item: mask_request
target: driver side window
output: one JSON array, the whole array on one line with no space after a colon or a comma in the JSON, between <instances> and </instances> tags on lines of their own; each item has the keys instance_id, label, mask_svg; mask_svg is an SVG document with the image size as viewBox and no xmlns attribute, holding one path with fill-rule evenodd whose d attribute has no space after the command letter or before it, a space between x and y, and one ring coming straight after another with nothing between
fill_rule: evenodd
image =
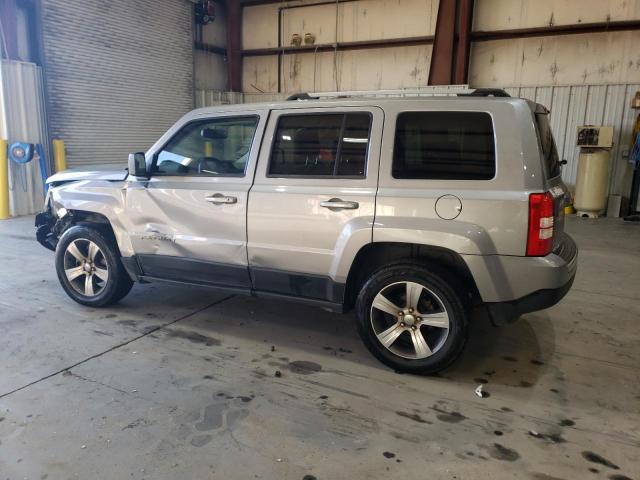
<instances>
[{"instance_id":1,"label":"driver side window","mask_svg":"<svg viewBox=\"0 0 640 480\"><path fill-rule=\"evenodd\" d=\"M187 124L178 131L156 156L153 169L153 175L170 176L244 176L256 128L259 120L257 116L247 116L245 117L227 117L194 121Z\"/></svg>"}]
</instances>

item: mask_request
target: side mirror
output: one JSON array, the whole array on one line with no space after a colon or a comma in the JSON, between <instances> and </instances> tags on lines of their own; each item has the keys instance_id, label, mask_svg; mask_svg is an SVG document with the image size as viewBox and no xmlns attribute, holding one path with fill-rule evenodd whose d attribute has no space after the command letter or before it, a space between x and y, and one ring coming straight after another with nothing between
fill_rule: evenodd
<instances>
[{"instance_id":1,"label":"side mirror","mask_svg":"<svg viewBox=\"0 0 640 480\"><path fill-rule=\"evenodd\" d=\"M129 174L138 177L148 177L149 174L146 163L145 154L142 152L137 152L135 153L130 153L128 159L128 166Z\"/></svg>"}]
</instances>

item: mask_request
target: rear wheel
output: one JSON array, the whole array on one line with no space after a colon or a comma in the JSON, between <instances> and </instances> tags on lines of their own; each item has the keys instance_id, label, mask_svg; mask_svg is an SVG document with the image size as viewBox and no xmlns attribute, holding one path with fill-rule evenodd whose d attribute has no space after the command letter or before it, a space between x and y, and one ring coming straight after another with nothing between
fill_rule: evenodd
<instances>
[{"instance_id":1,"label":"rear wheel","mask_svg":"<svg viewBox=\"0 0 640 480\"><path fill-rule=\"evenodd\" d=\"M464 346L467 334L467 320L466 311L460 297L450 283L426 268L409 264L398 264L381 269L372 276L361 289L357 303L358 330L366 346L379 360L398 371L414 373L431 374L443 369L458 357Z\"/></svg>"},{"instance_id":2,"label":"rear wheel","mask_svg":"<svg viewBox=\"0 0 640 480\"><path fill-rule=\"evenodd\" d=\"M74 226L67 230L58 241L56 252L56 269L59 280L66 293L74 300L83 305L99 307L112 304L120 300L131 290L133 283L120 261L119 254L114 243L97 230L86 226Z\"/></svg>"}]
</instances>

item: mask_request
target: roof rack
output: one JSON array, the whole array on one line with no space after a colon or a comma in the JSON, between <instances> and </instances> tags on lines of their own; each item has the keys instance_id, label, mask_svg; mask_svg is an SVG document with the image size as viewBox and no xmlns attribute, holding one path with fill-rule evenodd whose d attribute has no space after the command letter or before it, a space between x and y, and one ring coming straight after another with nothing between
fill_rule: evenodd
<instances>
[{"instance_id":1,"label":"roof rack","mask_svg":"<svg viewBox=\"0 0 640 480\"><path fill-rule=\"evenodd\" d=\"M458 93L457 96L474 96L485 97L489 96L498 97L511 97L504 89L494 88L478 88L468 93Z\"/></svg>"},{"instance_id":2,"label":"roof rack","mask_svg":"<svg viewBox=\"0 0 640 480\"><path fill-rule=\"evenodd\" d=\"M316 100L329 98L374 97L378 98L383 97L447 96L504 97L511 97L504 89L492 88L485 88L469 89L467 85L453 85L451 86L426 87L414 89L380 90L364 91L319 92L301 92L290 95L286 100L291 101Z\"/></svg>"},{"instance_id":3,"label":"roof rack","mask_svg":"<svg viewBox=\"0 0 640 480\"><path fill-rule=\"evenodd\" d=\"M313 97L308 94L310 93L302 92L301 93L297 93L290 96L286 98L287 101L304 100L316 100L320 98L316 96Z\"/></svg>"}]
</instances>

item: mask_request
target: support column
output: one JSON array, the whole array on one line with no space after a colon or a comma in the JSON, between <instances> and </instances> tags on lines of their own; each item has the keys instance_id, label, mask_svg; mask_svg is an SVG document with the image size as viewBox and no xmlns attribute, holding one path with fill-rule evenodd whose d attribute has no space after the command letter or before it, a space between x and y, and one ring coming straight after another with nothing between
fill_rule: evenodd
<instances>
[{"instance_id":1,"label":"support column","mask_svg":"<svg viewBox=\"0 0 640 480\"><path fill-rule=\"evenodd\" d=\"M440 0L438 11L436 27L429 74L429 85L467 84L468 67L470 47L470 40L473 17L473 10L474 0Z\"/></svg>"},{"instance_id":2,"label":"support column","mask_svg":"<svg viewBox=\"0 0 640 480\"><path fill-rule=\"evenodd\" d=\"M452 83L452 77L454 50L456 15L456 8L457 0L440 0L438 9L437 20L428 81L429 85L447 85Z\"/></svg>"},{"instance_id":3,"label":"support column","mask_svg":"<svg viewBox=\"0 0 640 480\"><path fill-rule=\"evenodd\" d=\"M455 54L455 62L453 84L467 84L471 42L471 35L473 20L474 0L458 0L457 17L457 36Z\"/></svg>"},{"instance_id":4,"label":"support column","mask_svg":"<svg viewBox=\"0 0 640 480\"><path fill-rule=\"evenodd\" d=\"M242 92L242 7L239 1L235 0L226 0L225 4L226 8L227 28L227 57L228 79L228 90L234 92Z\"/></svg>"}]
</instances>

